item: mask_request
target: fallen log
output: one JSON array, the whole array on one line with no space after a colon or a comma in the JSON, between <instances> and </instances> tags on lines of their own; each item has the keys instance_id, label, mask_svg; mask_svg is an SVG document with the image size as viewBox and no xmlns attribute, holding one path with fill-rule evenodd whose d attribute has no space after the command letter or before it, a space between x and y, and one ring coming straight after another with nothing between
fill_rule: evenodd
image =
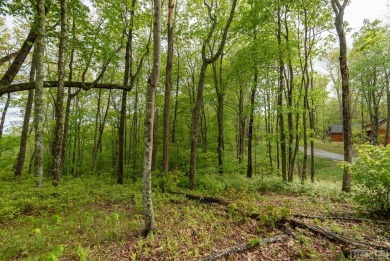
<instances>
[{"instance_id":1,"label":"fallen log","mask_svg":"<svg viewBox=\"0 0 390 261\"><path fill-rule=\"evenodd\" d=\"M390 247L378 245L371 243L365 242L361 242L351 239L342 236L327 230L314 225L310 225L305 223L304 222L292 219L288 219L287 222L289 222L292 226L307 229L314 233L315 233L327 238L332 241L341 243L346 244L360 248L373 248L377 250L383 250L390 251Z\"/></svg>"},{"instance_id":2,"label":"fallen log","mask_svg":"<svg viewBox=\"0 0 390 261\"><path fill-rule=\"evenodd\" d=\"M250 242L245 243L241 244L225 249L222 251L206 257L200 259L200 261L209 261L218 260L218 259L229 255L233 253L236 253L243 252L254 247L273 243L276 242L284 240L285 239L289 236L284 234L280 234L275 236L267 238L256 239Z\"/></svg>"},{"instance_id":3,"label":"fallen log","mask_svg":"<svg viewBox=\"0 0 390 261\"><path fill-rule=\"evenodd\" d=\"M194 200L198 201L202 203L214 203L219 204L225 206L229 206L232 202L222 198L211 197L205 196L200 196L178 192L171 192L171 194L182 195L186 197L187 199Z\"/></svg>"},{"instance_id":4,"label":"fallen log","mask_svg":"<svg viewBox=\"0 0 390 261\"><path fill-rule=\"evenodd\" d=\"M291 216L298 218L314 219L323 220L331 219L332 220L340 220L344 221L361 222L372 222L385 225L390 224L390 222L379 220L363 218L350 217L338 216L313 216L302 214L294 214Z\"/></svg>"}]
</instances>

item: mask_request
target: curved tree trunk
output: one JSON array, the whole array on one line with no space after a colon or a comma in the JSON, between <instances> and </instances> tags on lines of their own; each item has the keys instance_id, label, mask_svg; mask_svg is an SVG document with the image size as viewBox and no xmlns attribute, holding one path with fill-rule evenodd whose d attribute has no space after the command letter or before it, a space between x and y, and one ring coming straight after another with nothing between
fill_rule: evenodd
<instances>
[{"instance_id":1,"label":"curved tree trunk","mask_svg":"<svg viewBox=\"0 0 390 261\"><path fill-rule=\"evenodd\" d=\"M347 63L347 48L346 37L344 29L344 11L349 1L347 0L343 0L342 5L339 0L330 0L335 14L335 25L339 39L340 51L339 59L340 61L340 67L342 82L342 91L343 123L344 156L344 161L348 162L352 162L352 135L351 124L350 101L349 78L349 71ZM351 192L351 174L346 167L344 168L342 190L346 192Z\"/></svg>"}]
</instances>

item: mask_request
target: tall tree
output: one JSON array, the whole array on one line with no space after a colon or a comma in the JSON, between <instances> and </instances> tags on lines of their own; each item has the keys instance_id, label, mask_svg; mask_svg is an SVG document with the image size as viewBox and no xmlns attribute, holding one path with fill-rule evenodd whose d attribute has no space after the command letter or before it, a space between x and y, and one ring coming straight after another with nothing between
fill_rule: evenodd
<instances>
[{"instance_id":1,"label":"tall tree","mask_svg":"<svg viewBox=\"0 0 390 261\"><path fill-rule=\"evenodd\" d=\"M23 123L20 143L19 147L19 151L17 159L15 168L14 175L15 178L19 178L22 174L25 159L27 144L29 126L31 115L34 97L34 91L29 89L28 94L27 101L25 111ZM31 63L30 76L30 82L34 82L35 80L35 76L36 72L35 67L36 63L35 58L36 54L36 50L34 50L34 53L33 58Z\"/></svg>"},{"instance_id":2,"label":"tall tree","mask_svg":"<svg viewBox=\"0 0 390 261\"><path fill-rule=\"evenodd\" d=\"M143 233L145 237L152 231L155 229L155 223L152 200L151 181L151 170L152 152L153 126L155 110L155 96L159 80L161 60L161 0L154 0L153 42L153 64L151 73L149 77L146 96L146 113L144 127L144 148L143 171L143 191L142 189L143 199L144 219L145 223Z\"/></svg>"},{"instance_id":3,"label":"tall tree","mask_svg":"<svg viewBox=\"0 0 390 261\"><path fill-rule=\"evenodd\" d=\"M37 50L36 59L36 77L34 115L35 144L34 170L34 174L36 178L36 185L42 188L43 184L43 154L44 150L43 137L44 130L43 125L44 121L43 86L44 75L43 70L43 63L45 43L45 0L38 0L37 9L37 28L38 36L36 46Z\"/></svg>"},{"instance_id":4,"label":"tall tree","mask_svg":"<svg viewBox=\"0 0 390 261\"><path fill-rule=\"evenodd\" d=\"M61 15L60 22L61 29L60 34L59 53L58 58L58 83L56 100L55 105L55 111L56 125L55 129L54 152L54 159L52 171L53 178L52 181L53 186L58 186L60 182L62 176L63 168L63 163L62 150L64 131L64 118L63 114L64 100L64 89L65 67L65 62L67 35L67 5L66 0L60 0L60 11Z\"/></svg>"},{"instance_id":5,"label":"tall tree","mask_svg":"<svg viewBox=\"0 0 390 261\"><path fill-rule=\"evenodd\" d=\"M168 33L168 42L167 59L166 68L165 91L164 109L163 130L163 170L166 174L169 170L169 152L170 114L171 95L172 83L172 71L174 51L174 12L175 0L168 0L168 19L167 23Z\"/></svg>"},{"instance_id":6,"label":"tall tree","mask_svg":"<svg viewBox=\"0 0 390 261\"><path fill-rule=\"evenodd\" d=\"M189 181L189 185L190 189L195 189L196 166L197 160L197 152L199 133L199 121L203 105L203 97L204 83L207 69L208 65L216 61L220 56L225 45L229 29L232 22L235 11L237 0L233 0L230 12L229 17L223 31L222 38L216 52L209 57L207 57L206 53L206 49L210 43L217 25L217 17L212 12L212 6L203 1L207 8L209 17L212 22L211 26L206 39L202 42L202 63L200 71L199 80L197 88L197 95L194 108L192 112L192 116L191 137L190 162Z\"/></svg>"},{"instance_id":7,"label":"tall tree","mask_svg":"<svg viewBox=\"0 0 390 261\"><path fill-rule=\"evenodd\" d=\"M344 26L344 12L349 0L344 0L341 2L338 0L331 0L331 4L335 15L335 25L339 40L340 50L339 58L342 84L342 88L343 128L344 152L344 161L348 162L352 162L352 134L351 123L350 100L349 75L349 71L347 61L347 49L346 36ZM351 192L351 173L344 167L342 190L346 192Z\"/></svg>"}]
</instances>

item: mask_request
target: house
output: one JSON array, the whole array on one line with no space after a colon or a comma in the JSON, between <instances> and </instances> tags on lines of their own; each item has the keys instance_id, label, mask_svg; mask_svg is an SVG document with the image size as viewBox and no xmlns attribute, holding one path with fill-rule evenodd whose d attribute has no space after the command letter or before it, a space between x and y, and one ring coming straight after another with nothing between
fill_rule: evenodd
<instances>
[{"instance_id":1,"label":"house","mask_svg":"<svg viewBox=\"0 0 390 261\"><path fill-rule=\"evenodd\" d=\"M388 119L379 119L378 122L378 142L383 143L384 143L384 137L386 132L387 120ZM371 139L372 131L372 124L370 123L364 126L365 131L368 139L370 140ZM390 144L390 134L388 138L387 144Z\"/></svg>"},{"instance_id":2,"label":"house","mask_svg":"<svg viewBox=\"0 0 390 261\"><path fill-rule=\"evenodd\" d=\"M333 142L342 142L343 140L343 128L342 124L334 124L330 127L330 131L327 133L330 134Z\"/></svg>"},{"instance_id":3,"label":"house","mask_svg":"<svg viewBox=\"0 0 390 261\"><path fill-rule=\"evenodd\" d=\"M333 124L329 129L328 134L330 135L333 142L343 142L343 128L342 124ZM362 127L360 123L355 123L351 125L352 129L352 132L355 133L359 133L359 137L362 129Z\"/></svg>"}]
</instances>

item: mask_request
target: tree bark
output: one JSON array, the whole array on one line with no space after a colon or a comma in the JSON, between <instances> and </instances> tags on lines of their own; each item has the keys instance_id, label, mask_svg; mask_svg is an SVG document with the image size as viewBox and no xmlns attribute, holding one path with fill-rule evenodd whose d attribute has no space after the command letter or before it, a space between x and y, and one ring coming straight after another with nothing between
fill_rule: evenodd
<instances>
[{"instance_id":1,"label":"tree bark","mask_svg":"<svg viewBox=\"0 0 390 261\"><path fill-rule=\"evenodd\" d=\"M239 163L242 163L244 155L244 151L245 131L245 125L244 106L244 92L243 87L241 84L240 87L238 101L238 150L238 159Z\"/></svg>"},{"instance_id":2,"label":"tree bark","mask_svg":"<svg viewBox=\"0 0 390 261\"><path fill-rule=\"evenodd\" d=\"M68 146L68 138L69 126L70 110L71 102L74 97L78 92L74 95L71 92L71 88L69 88L68 91L66 104L64 122L64 132L63 136L62 153L62 160L64 163L64 171L68 170L67 169L65 164L66 154ZM69 72L68 78L69 82L71 82L73 77L73 67L74 55L75 51L74 46L76 39L76 26L74 16L73 14L72 25L72 42L71 47L72 47L70 55L69 66L68 64Z\"/></svg>"},{"instance_id":3,"label":"tree bark","mask_svg":"<svg viewBox=\"0 0 390 261\"><path fill-rule=\"evenodd\" d=\"M228 256L233 253L239 253L255 247L260 245L272 244L272 243L281 241L287 238L289 236L284 234L280 234L272 237L266 238L257 239L253 241L241 244L225 249L218 253L199 259L202 261L213 261Z\"/></svg>"},{"instance_id":4,"label":"tree bark","mask_svg":"<svg viewBox=\"0 0 390 261\"><path fill-rule=\"evenodd\" d=\"M83 89L81 90L87 91L93 88L98 89L107 89L116 90L114 89L123 90L128 90L128 86L107 83L87 82L82 82L64 81L64 87L73 87ZM0 85L0 96L6 93L11 93L20 91L31 90L35 89L36 82L28 82L26 83L22 83L7 85ZM58 87L58 81L43 81L43 88L49 88Z\"/></svg>"},{"instance_id":5,"label":"tree bark","mask_svg":"<svg viewBox=\"0 0 390 261\"><path fill-rule=\"evenodd\" d=\"M35 121L34 120L35 138L35 146L34 169L34 173L36 180L36 184L39 188L43 186L43 154L44 150L43 137L44 130L43 125L44 116L43 105L43 82L44 78L43 67L44 62L43 60L44 56L45 40L45 0L38 0L37 10L38 22L37 28L38 36L36 46L37 50L36 63L36 76L35 99L35 111L34 115Z\"/></svg>"},{"instance_id":6,"label":"tree bark","mask_svg":"<svg viewBox=\"0 0 390 261\"><path fill-rule=\"evenodd\" d=\"M172 127L172 143L176 143L176 132L178 105L179 83L180 85L180 57L178 47L177 49L177 72L176 85L175 98L174 113Z\"/></svg>"},{"instance_id":7,"label":"tree bark","mask_svg":"<svg viewBox=\"0 0 390 261\"><path fill-rule=\"evenodd\" d=\"M7 97L4 108L3 109L0 122L0 140L2 139L3 131L5 123L6 116L10 103L11 97L9 93L7 96Z\"/></svg>"},{"instance_id":8,"label":"tree bark","mask_svg":"<svg viewBox=\"0 0 390 261\"><path fill-rule=\"evenodd\" d=\"M56 125L55 129L54 152L54 159L52 171L53 178L52 181L53 186L58 186L62 177L63 169L62 147L63 143L64 119L63 111L64 103L64 88L65 66L65 60L67 40L67 9L66 0L60 0L61 19L61 23L60 40L59 46L58 67L58 84L55 108Z\"/></svg>"},{"instance_id":9,"label":"tree bark","mask_svg":"<svg viewBox=\"0 0 390 261\"><path fill-rule=\"evenodd\" d=\"M155 108L155 113L153 125L153 136L152 157L151 170L154 171L157 169L157 155L158 137L158 108Z\"/></svg>"},{"instance_id":10,"label":"tree bark","mask_svg":"<svg viewBox=\"0 0 390 261\"><path fill-rule=\"evenodd\" d=\"M168 33L168 42L167 59L166 68L165 91L164 103L163 136L163 170L166 174L169 170L169 144L170 122L170 110L172 82L172 72L174 45L174 12L175 0L168 0L168 19L167 23Z\"/></svg>"},{"instance_id":11,"label":"tree bark","mask_svg":"<svg viewBox=\"0 0 390 261\"><path fill-rule=\"evenodd\" d=\"M151 168L152 152L153 126L155 107L155 98L157 86L159 81L161 58L161 0L154 0L154 10L153 33L153 64L151 73L148 82L146 97L146 113L144 127L144 148L143 171L143 188L142 192L143 196L143 204L145 225L144 226L143 235L146 237L149 233L155 229L155 223L152 200L151 181Z\"/></svg>"},{"instance_id":12,"label":"tree bark","mask_svg":"<svg viewBox=\"0 0 390 261\"><path fill-rule=\"evenodd\" d=\"M253 172L252 151L253 139L253 135L254 115L255 99L258 80L258 71L257 66L258 65L254 64L254 70L255 68L253 83L250 99L250 113L248 131L248 153L247 172L247 176L248 178L252 178Z\"/></svg>"},{"instance_id":13,"label":"tree bark","mask_svg":"<svg viewBox=\"0 0 390 261\"><path fill-rule=\"evenodd\" d=\"M212 64L213 72L214 85L217 96L217 122L218 130L217 143L218 165L218 171L219 175L223 175L224 171L223 164L224 139L224 119L223 115L224 109L224 89L222 79L222 72L223 54L222 54L220 59L219 76L219 81L218 79L218 75L216 66L216 62Z\"/></svg>"},{"instance_id":14,"label":"tree bark","mask_svg":"<svg viewBox=\"0 0 390 261\"><path fill-rule=\"evenodd\" d=\"M23 170L24 165L27 146L27 142L28 136L29 126L31 115L34 98L34 92L33 90L29 90L27 100L25 112L22 129L21 137L20 142L19 151L16 164L14 173L14 177L18 179L21 177ZM36 51L34 51L33 60L32 58L30 73L30 82L34 82L35 80L36 68L35 69L36 63Z\"/></svg>"},{"instance_id":15,"label":"tree bark","mask_svg":"<svg viewBox=\"0 0 390 261\"><path fill-rule=\"evenodd\" d=\"M19 51L17 51L0 58L0 66L9 61L15 58L17 55Z\"/></svg>"},{"instance_id":16,"label":"tree bark","mask_svg":"<svg viewBox=\"0 0 390 261\"><path fill-rule=\"evenodd\" d=\"M277 103L278 107L277 112L278 110L278 118L280 138L279 137L280 147L281 164L282 175L283 181L287 181L287 174L286 172L287 168L286 155L286 142L284 120L283 103L284 83L285 79L284 78L284 65L283 56L281 48L282 41L281 36L282 35L281 28L281 9L278 5L278 30L277 34L279 51L279 75L278 84L279 86Z\"/></svg>"},{"instance_id":17,"label":"tree bark","mask_svg":"<svg viewBox=\"0 0 390 261\"><path fill-rule=\"evenodd\" d=\"M0 86L8 85L12 83L15 77L19 71L21 67L29 53L39 34L39 30L36 27L35 20L32 24L30 31L26 39L17 53L14 60L0 80ZM0 93L0 97L1 96L5 93ZM38 24L39 22L39 17L38 19ZM45 13L42 14L45 15Z\"/></svg>"},{"instance_id":18,"label":"tree bark","mask_svg":"<svg viewBox=\"0 0 390 261\"><path fill-rule=\"evenodd\" d=\"M390 76L387 70L386 69L385 73L387 89L386 90L387 110L387 118L385 134L384 139L384 145L387 146L388 144L389 138L390 120Z\"/></svg>"},{"instance_id":19,"label":"tree bark","mask_svg":"<svg viewBox=\"0 0 390 261\"><path fill-rule=\"evenodd\" d=\"M340 50L339 58L340 62L340 67L342 82L342 91L343 123L344 156L344 161L348 162L352 162L352 135L351 124L350 101L349 78L349 71L347 63L347 48L346 37L344 27L344 11L349 1L347 0L343 0L342 5L339 0L331 0L332 7L335 14L335 25L339 40ZM351 192L351 174L346 167L344 169L343 176L342 191L347 192Z\"/></svg>"}]
</instances>

